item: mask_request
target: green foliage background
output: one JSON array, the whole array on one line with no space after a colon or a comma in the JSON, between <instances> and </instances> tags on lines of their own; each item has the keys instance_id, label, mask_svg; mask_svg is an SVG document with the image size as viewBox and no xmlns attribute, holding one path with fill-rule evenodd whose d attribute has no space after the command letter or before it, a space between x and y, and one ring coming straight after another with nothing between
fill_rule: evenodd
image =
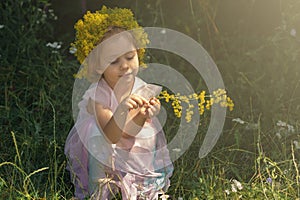
<instances>
[{"instance_id":1,"label":"green foliage background","mask_svg":"<svg viewBox=\"0 0 300 200\"><path fill-rule=\"evenodd\" d=\"M69 45L74 39L73 26L86 10L98 10L104 5L131 8L142 25L164 27L176 30L188 35L203 45L216 63L221 73L230 96L235 101L235 111L228 113L224 131L216 147L204 160L197 159L199 149L209 121L209 113L202 119L198 135L188 152L175 162L175 170L169 194L175 199L180 196L186 199L266 199L295 199L300 197L299 176L299 149L294 143L300 141L299 132L300 91L299 89L300 39L297 32L300 28L300 3L296 0L230 0L226 1L218 0L173 0L137 0L127 1L67 0L63 1L53 0L5 0L0 3L0 42L0 169L0 199L69 199L74 192L65 169L66 161L63 152L64 142L73 123L71 105L71 98L73 82L73 74L79 69L79 64L69 52ZM183 60L165 52L151 50L149 54L151 60L176 68L190 80L195 89L201 90L206 88L200 76L196 75L191 66ZM243 190L226 195L224 191L231 188L233 178L242 182L244 186ZM179 122L175 120L170 120L165 128L169 139ZM294 132L289 131L284 127L276 125L279 119L294 127ZM49 48L46 43L62 42L60 49ZM246 123L242 124L231 121L236 118L240 118ZM265 183L268 177L272 178L272 184Z\"/></svg>"}]
</instances>

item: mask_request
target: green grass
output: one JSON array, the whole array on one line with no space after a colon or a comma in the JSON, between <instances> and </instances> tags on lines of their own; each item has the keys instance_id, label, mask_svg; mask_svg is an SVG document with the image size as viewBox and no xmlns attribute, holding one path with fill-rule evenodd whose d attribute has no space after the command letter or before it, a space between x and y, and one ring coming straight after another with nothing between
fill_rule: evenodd
<instances>
[{"instance_id":1,"label":"green grass","mask_svg":"<svg viewBox=\"0 0 300 200\"><path fill-rule=\"evenodd\" d=\"M285 160L279 160L281 156L278 156L277 162L268 157L264 151L261 141L261 137L262 133L260 128L257 128L255 137L257 147L255 152L251 152L242 148L238 148L234 145L229 147L223 147L217 146L209 156L201 160L195 158L198 154L199 137L198 135L194 143L188 151L174 163L175 170L171 180L171 186L168 194L174 199L181 197L184 199L296 199L299 195L299 169L293 144L289 146L289 159ZM65 170L65 159L57 159L57 157L63 157L61 149L64 141L51 141L52 145L48 146L53 149L44 150L52 152L46 156L43 152L38 158L44 158L42 165L45 167L37 167L32 171L27 169L36 166L28 167L25 163L38 161L28 160L29 154L24 154L25 147L19 145L21 141L17 142L15 133L11 132L10 138L14 145L14 160L2 162L0 165L1 172L0 189L1 198L6 199L69 199L72 195L72 188ZM236 191L232 191L232 185L235 178L242 184L242 189ZM247 163L248 167L240 168L244 165L243 161ZM238 157L246 157L249 156L248 161ZM272 182L267 182L268 178L272 178ZM30 151L36 151L33 147ZM230 191L227 195L225 190Z\"/></svg>"}]
</instances>

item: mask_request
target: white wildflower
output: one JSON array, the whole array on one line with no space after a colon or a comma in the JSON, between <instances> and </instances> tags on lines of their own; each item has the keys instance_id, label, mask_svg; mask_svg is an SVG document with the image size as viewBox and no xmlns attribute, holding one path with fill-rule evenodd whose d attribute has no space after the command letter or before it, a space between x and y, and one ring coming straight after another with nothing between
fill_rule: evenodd
<instances>
[{"instance_id":1,"label":"white wildflower","mask_svg":"<svg viewBox=\"0 0 300 200\"><path fill-rule=\"evenodd\" d=\"M56 42L50 43L50 42L45 45L48 47L50 47L54 49L60 49L61 48L61 44L63 43L59 42Z\"/></svg>"},{"instance_id":2,"label":"white wildflower","mask_svg":"<svg viewBox=\"0 0 300 200\"><path fill-rule=\"evenodd\" d=\"M281 121L280 119L276 124L277 126L282 127L286 127L287 126L286 122Z\"/></svg>"},{"instance_id":3,"label":"white wildflower","mask_svg":"<svg viewBox=\"0 0 300 200\"><path fill-rule=\"evenodd\" d=\"M230 194L230 192L227 188L224 192L228 195Z\"/></svg>"},{"instance_id":4,"label":"white wildflower","mask_svg":"<svg viewBox=\"0 0 300 200\"><path fill-rule=\"evenodd\" d=\"M164 194L160 196L160 199L163 200L167 200L169 197L169 195L166 195Z\"/></svg>"},{"instance_id":5,"label":"white wildflower","mask_svg":"<svg viewBox=\"0 0 300 200\"><path fill-rule=\"evenodd\" d=\"M296 31L293 27L293 29L291 29L290 34L291 36L296 37Z\"/></svg>"},{"instance_id":6,"label":"white wildflower","mask_svg":"<svg viewBox=\"0 0 300 200\"><path fill-rule=\"evenodd\" d=\"M236 118L231 120L234 122L238 122L236 123L244 124L246 122L244 121L243 120L239 118Z\"/></svg>"},{"instance_id":7,"label":"white wildflower","mask_svg":"<svg viewBox=\"0 0 300 200\"><path fill-rule=\"evenodd\" d=\"M287 132L291 132L294 133L295 131L294 126L291 125L286 123L287 122L284 122L280 120L276 123L277 126L282 127L285 129L287 128Z\"/></svg>"},{"instance_id":8,"label":"white wildflower","mask_svg":"<svg viewBox=\"0 0 300 200\"><path fill-rule=\"evenodd\" d=\"M275 134L278 139L281 139L282 137L280 133L278 132Z\"/></svg>"},{"instance_id":9,"label":"white wildflower","mask_svg":"<svg viewBox=\"0 0 300 200\"><path fill-rule=\"evenodd\" d=\"M235 193L237 192L237 188L236 188L235 184L231 184L231 191Z\"/></svg>"},{"instance_id":10,"label":"white wildflower","mask_svg":"<svg viewBox=\"0 0 300 200\"><path fill-rule=\"evenodd\" d=\"M247 130L257 130L258 128L258 124L256 123L251 123L247 124L248 125L244 128Z\"/></svg>"},{"instance_id":11,"label":"white wildflower","mask_svg":"<svg viewBox=\"0 0 300 200\"><path fill-rule=\"evenodd\" d=\"M183 198L182 197L178 197L178 200L183 200Z\"/></svg>"},{"instance_id":12,"label":"white wildflower","mask_svg":"<svg viewBox=\"0 0 300 200\"><path fill-rule=\"evenodd\" d=\"M1 24L0 27L0 29L4 28L4 25Z\"/></svg>"},{"instance_id":13,"label":"white wildflower","mask_svg":"<svg viewBox=\"0 0 300 200\"><path fill-rule=\"evenodd\" d=\"M300 145L298 141L293 141L294 144L296 149L300 149Z\"/></svg>"},{"instance_id":14,"label":"white wildflower","mask_svg":"<svg viewBox=\"0 0 300 200\"><path fill-rule=\"evenodd\" d=\"M242 190L243 188L242 184L238 181L234 179L233 178L233 182L238 189L238 190Z\"/></svg>"},{"instance_id":15,"label":"white wildflower","mask_svg":"<svg viewBox=\"0 0 300 200\"><path fill-rule=\"evenodd\" d=\"M71 54L75 54L77 50L76 48L72 46L71 48L70 46L69 53Z\"/></svg>"},{"instance_id":16,"label":"white wildflower","mask_svg":"<svg viewBox=\"0 0 300 200\"><path fill-rule=\"evenodd\" d=\"M181 149L179 148L175 148L173 149L171 150L178 153L181 152Z\"/></svg>"},{"instance_id":17,"label":"white wildflower","mask_svg":"<svg viewBox=\"0 0 300 200\"><path fill-rule=\"evenodd\" d=\"M295 131L294 127L291 125L287 124L288 132L290 132L294 133Z\"/></svg>"}]
</instances>

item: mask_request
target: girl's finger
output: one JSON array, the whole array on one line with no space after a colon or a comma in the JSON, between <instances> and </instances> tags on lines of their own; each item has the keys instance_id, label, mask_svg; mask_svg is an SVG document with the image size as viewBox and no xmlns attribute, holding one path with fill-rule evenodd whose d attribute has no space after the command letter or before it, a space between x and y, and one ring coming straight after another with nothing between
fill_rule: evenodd
<instances>
[{"instance_id":1,"label":"girl's finger","mask_svg":"<svg viewBox=\"0 0 300 200\"><path fill-rule=\"evenodd\" d=\"M127 103L126 101L126 105L127 105L129 109L135 109L139 107L138 103L132 99L128 99Z\"/></svg>"},{"instance_id":2,"label":"girl's finger","mask_svg":"<svg viewBox=\"0 0 300 200\"><path fill-rule=\"evenodd\" d=\"M160 111L160 104L155 104L150 106L151 111L153 114L153 116L156 116Z\"/></svg>"},{"instance_id":3,"label":"girl's finger","mask_svg":"<svg viewBox=\"0 0 300 200\"><path fill-rule=\"evenodd\" d=\"M149 117L150 118L154 116L154 114L151 108L148 108L147 111L147 113Z\"/></svg>"},{"instance_id":4,"label":"girl's finger","mask_svg":"<svg viewBox=\"0 0 300 200\"><path fill-rule=\"evenodd\" d=\"M160 104L160 101L156 98L154 97L150 99L149 103L152 105L156 104Z\"/></svg>"},{"instance_id":5,"label":"girl's finger","mask_svg":"<svg viewBox=\"0 0 300 200\"><path fill-rule=\"evenodd\" d=\"M140 113L143 115L147 115L147 109L144 107L143 106L140 110Z\"/></svg>"},{"instance_id":6,"label":"girl's finger","mask_svg":"<svg viewBox=\"0 0 300 200\"><path fill-rule=\"evenodd\" d=\"M136 102L141 106L144 106L142 105L147 104L147 100L141 96L137 95L131 95L131 99L132 99Z\"/></svg>"}]
</instances>

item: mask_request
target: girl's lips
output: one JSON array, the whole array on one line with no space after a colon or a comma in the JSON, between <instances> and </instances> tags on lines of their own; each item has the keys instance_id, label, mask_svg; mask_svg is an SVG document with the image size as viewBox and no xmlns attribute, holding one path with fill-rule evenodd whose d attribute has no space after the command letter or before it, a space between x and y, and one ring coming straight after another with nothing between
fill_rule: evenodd
<instances>
[{"instance_id":1,"label":"girl's lips","mask_svg":"<svg viewBox=\"0 0 300 200\"><path fill-rule=\"evenodd\" d=\"M133 74L132 73L131 71L130 73L126 73L122 75L119 76L121 77L125 77Z\"/></svg>"}]
</instances>

